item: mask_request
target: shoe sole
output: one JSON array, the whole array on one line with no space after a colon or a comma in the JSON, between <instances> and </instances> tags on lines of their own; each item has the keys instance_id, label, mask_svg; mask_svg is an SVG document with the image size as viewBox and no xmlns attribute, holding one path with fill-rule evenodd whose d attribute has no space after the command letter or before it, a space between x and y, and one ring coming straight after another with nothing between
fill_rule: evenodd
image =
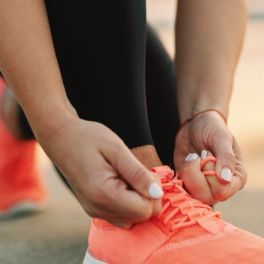
<instances>
[{"instance_id":1,"label":"shoe sole","mask_svg":"<svg viewBox=\"0 0 264 264\"><path fill-rule=\"evenodd\" d=\"M30 201L24 201L14 206L6 211L2 213L0 213L0 221L8 220L20 217L26 215L33 214L41 211L45 208L44 204L38 204L34 202Z\"/></svg>"},{"instance_id":2,"label":"shoe sole","mask_svg":"<svg viewBox=\"0 0 264 264\"><path fill-rule=\"evenodd\" d=\"M105 262L103 262L95 258L94 258L87 250L85 256L83 263L84 264L108 264Z\"/></svg>"}]
</instances>

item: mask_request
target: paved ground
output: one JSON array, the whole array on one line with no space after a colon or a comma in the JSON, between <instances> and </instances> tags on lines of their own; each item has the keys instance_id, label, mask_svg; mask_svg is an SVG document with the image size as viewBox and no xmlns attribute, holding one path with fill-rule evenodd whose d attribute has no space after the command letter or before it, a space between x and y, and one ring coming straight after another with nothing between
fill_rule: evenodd
<instances>
[{"instance_id":1,"label":"paved ground","mask_svg":"<svg viewBox=\"0 0 264 264\"><path fill-rule=\"evenodd\" d=\"M46 264L50 263L55 264L79 264L84 255L89 224L89 220L83 212L73 197L56 176L50 166L42 160L42 167L45 174L45 180L49 186L50 196L46 209L42 213L29 217L25 217L18 220L8 221L0 223L0 264L13 264L17 263L26 264Z\"/></svg>"},{"instance_id":2,"label":"paved ground","mask_svg":"<svg viewBox=\"0 0 264 264\"><path fill-rule=\"evenodd\" d=\"M240 142L244 153L249 172L249 179L246 189L227 202L218 206L223 212L224 218L239 226L247 229L264 237L264 206L262 202L264 198L264 180L262 168L264 159L264 121L263 114L264 110L263 97L264 75L263 76L264 62L263 58L264 50L264 21L262 17L264 9L263 1L252 0L251 5L252 20L249 25L247 37L240 66L238 70L232 104L230 125ZM86 241L89 225L89 220L73 197L55 175L46 158L40 153L40 164L50 191L50 198L47 204L47 208L40 214L22 219L5 222L0 222L0 264L13 264L17 263L24 264L74 264L81 263L86 245ZM173 2L169 0L165 1L149 0L149 15L153 23L160 33L171 54L173 54L172 28Z\"/></svg>"}]
</instances>

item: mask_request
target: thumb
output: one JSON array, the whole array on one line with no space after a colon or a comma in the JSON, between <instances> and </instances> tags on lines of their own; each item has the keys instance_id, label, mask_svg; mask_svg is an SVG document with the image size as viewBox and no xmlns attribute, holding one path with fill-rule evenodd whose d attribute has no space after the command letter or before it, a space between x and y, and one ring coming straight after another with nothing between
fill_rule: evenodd
<instances>
[{"instance_id":1,"label":"thumb","mask_svg":"<svg viewBox=\"0 0 264 264\"><path fill-rule=\"evenodd\" d=\"M133 188L135 190L140 194L148 198L153 199L159 199L163 196L163 192L159 181L152 172L147 169L131 152L122 142L115 153L110 153L106 159L110 162L114 168L128 184L130 184Z\"/></svg>"},{"instance_id":2,"label":"thumb","mask_svg":"<svg viewBox=\"0 0 264 264\"><path fill-rule=\"evenodd\" d=\"M221 137L221 141L220 139L214 146L212 150L216 157L217 162L216 163L216 171L218 180L222 183L226 184L232 182L234 172L236 163L235 155L234 154L232 145L232 136L231 139L227 136L225 137Z\"/></svg>"}]
</instances>

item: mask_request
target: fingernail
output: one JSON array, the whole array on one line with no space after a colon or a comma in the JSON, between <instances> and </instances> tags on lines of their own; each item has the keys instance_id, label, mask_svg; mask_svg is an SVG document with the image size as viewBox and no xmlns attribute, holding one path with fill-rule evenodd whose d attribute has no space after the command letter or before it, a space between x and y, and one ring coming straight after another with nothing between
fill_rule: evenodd
<instances>
[{"instance_id":1,"label":"fingernail","mask_svg":"<svg viewBox=\"0 0 264 264\"><path fill-rule=\"evenodd\" d=\"M207 157L207 153L209 153L205 150L202 150L201 153L201 159L203 160Z\"/></svg>"},{"instance_id":2,"label":"fingernail","mask_svg":"<svg viewBox=\"0 0 264 264\"><path fill-rule=\"evenodd\" d=\"M200 156L196 153L193 153L191 157L190 156L189 161L195 160Z\"/></svg>"},{"instance_id":3,"label":"fingernail","mask_svg":"<svg viewBox=\"0 0 264 264\"><path fill-rule=\"evenodd\" d=\"M163 196L163 192L160 186L156 183L152 183L149 188L148 192L149 194L152 198L157 199L161 198Z\"/></svg>"},{"instance_id":4,"label":"fingernail","mask_svg":"<svg viewBox=\"0 0 264 264\"><path fill-rule=\"evenodd\" d=\"M186 156L185 161L189 161L189 160L193 153L190 153Z\"/></svg>"},{"instance_id":5,"label":"fingernail","mask_svg":"<svg viewBox=\"0 0 264 264\"><path fill-rule=\"evenodd\" d=\"M223 168L220 175L222 179L228 182L231 182L233 177L231 170L228 168Z\"/></svg>"}]
</instances>

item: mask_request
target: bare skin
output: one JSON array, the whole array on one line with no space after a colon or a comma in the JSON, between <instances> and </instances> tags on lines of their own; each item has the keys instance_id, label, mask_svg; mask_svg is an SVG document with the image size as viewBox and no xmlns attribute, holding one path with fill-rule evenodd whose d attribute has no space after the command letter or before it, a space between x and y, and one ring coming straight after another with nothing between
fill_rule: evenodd
<instances>
[{"instance_id":1,"label":"bare skin","mask_svg":"<svg viewBox=\"0 0 264 264\"><path fill-rule=\"evenodd\" d=\"M71 185L80 203L89 215L105 219L118 226L127 227L134 223L143 221L156 214L160 204L160 198L152 198L148 190L151 185L159 182L154 175L149 172L142 162L148 167L160 164L154 148L150 149L145 147L133 150L134 156L119 137L102 124L81 120L67 98L55 54L52 42L44 4L41 0L5 0L1 0L0 5L0 10L5 10L0 17L0 70L4 75L26 115L37 139L51 159L61 170ZM232 80L242 40L245 21L243 12L238 13L244 5L242 1L222 1L209 5L209 0L200 1L180 0L179 14L183 18L178 21L177 32L177 49L182 57L178 57L177 64L181 70L179 74L179 87L180 115L183 120L196 111L202 110L206 107L216 107L214 99L222 98L217 104L222 111L228 104ZM200 25L197 29L197 20L192 24L188 17L194 17L196 11L204 16L217 12L222 7L221 15L227 13L231 16L239 16L238 23L225 23L225 17L218 15L217 19L218 23L209 30L207 20L199 20ZM192 32L197 30L203 35L203 28L207 28L207 32L216 32L215 27L222 26L217 34L209 34L200 38ZM223 40L226 36L226 29L232 37L222 47L215 42L214 37ZM211 61L206 62L205 58L210 58L214 62L215 70L213 75ZM204 64L195 65L192 61L204 60ZM200 57L198 53L202 50L210 52ZM186 39L183 33L190 28L190 33ZM228 52L227 61L221 56ZM201 1L203 8L197 9ZM213 86L217 94L211 92ZM210 81L207 76L213 76ZM179 155L186 155L189 153L181 153ZM140 163L136 157L142 160ZM192 46L193 41L197 44ZM212 45L215 49L211 50Z\"/></svg>"},{"instance_id":2,"label":"bare skin","mask_svg":"<svg viewBox=\"0 0 264 264\"><path fill-rule=\"evenodd\" d=\"M17 102L11 90L7 89L2 105L2 111L3 119L9 131L15 138L19 139L23 139L23 135L21 133L21 129L19 126L17 114ZM151 145L144 146L138 147L131 149L132 154L149 170L154 167L162 165L157 153L155 147ZM153 215L158 214L161 209L161 200L155 199L157 200L153 200ZM124 228L128 228L132 225L129 223L124 223L120 221L111 221L116 225L118 225ZM156 177L155 174L152 175ZM89 184L92 186L94 185ZM157 180L158 182L158 177Z\"/></svg>"},{"instance_id":3,"label":"bare skin","mask_svg":"<svg viewBox=\"0 0 264 264\"><path fill-rule=\"evenodd\" d=\"M247 6L245 0L225 0L221 1L201 0L179 0L178 13L176 28L176 63L178 82L178 100L180 117L182 122L196 113L211 108L218 109L227 116L232 89L234 75L240 53L247 22ZM185 126L177 136L175 142L175 153L174 158L176 167L181 170L183 179L192 195L206 203L211 204L221 200L225 200L243 187L246 181L246 171L241 156L241 152L235 139L223 120L218 114L210 112L201 115ZM200 174L199 160L185 162L185 157L190 153L196 153L200 154L202 150L209 150L217 159L216 167L217 177L205 177ZM233 177L231 182L225 182L221 177L224 169L229 169Z\"/></svg>"}]
</instances>

